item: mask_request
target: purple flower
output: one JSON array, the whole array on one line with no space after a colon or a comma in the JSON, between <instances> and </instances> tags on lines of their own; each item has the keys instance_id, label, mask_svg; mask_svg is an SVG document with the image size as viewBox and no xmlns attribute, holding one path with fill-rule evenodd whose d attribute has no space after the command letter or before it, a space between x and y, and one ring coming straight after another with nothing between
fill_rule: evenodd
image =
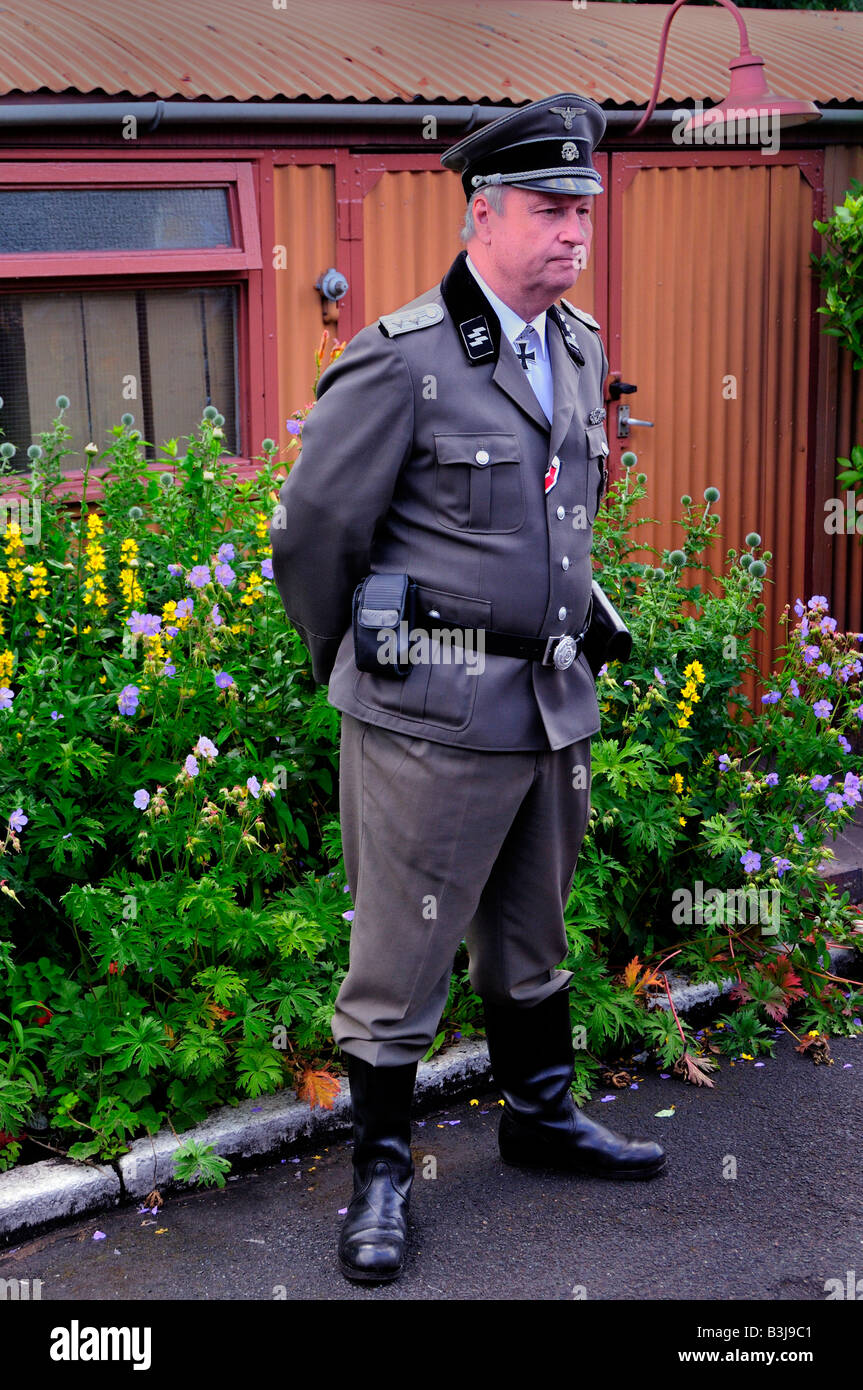
<instances>
[{"instance_id":1,"label":"purple flower","mask_svg":"<svg viewBox=\"0 0 863 1390\"><path fill-rule=\"evenodd\" d=\"M824 699L815 702L813 706L813 712L817 718L829 718L833 707L832 703Z\"/></svg>"},{"instance_id":2,"label":"purple flower","mask_svg":"<svg viewBox=\"0 0 863 1390\"><path fill-rule=\"evenodd\" d=\"M134 685L126 685L121 691L117 701L120 712L124 715L130 716L134 714L139 704L139 688Z\"/></svg>"},{"instance_id":3,"label":"purple flower","mask_svg":"<svg viewBox=\"0 0 863 1390\"><path fill-rule=\"evenodd\" d=\"M259 798L261 789L258 779L253 775L247 779L246 786L256 800Z\"/></svg>"},{"instance_id":4,"label":"purple flower","mask_svg":"<svg viewBox=\"0 0 863 1390\"><path fill-rule=\"evenodd\" d=\"M7 709L11 707L14 697L13 691L8 687L4 686L0 686L0 709Z\"/></svg>"},{"instance_id":5,"label":"purple flower","mask_svg":"<svg viewBox=\"0 0 863 1390\"><path fill-rule=\"evenodd\" d=\"M828 678L832 673L832 669L828 662L820 662L816 669L819 674Z\"/></svg>"},{"instance_id":6,"label":"purple flower","mask_svg":"<svg viewBox=\"0 0 863 1390\"><path fill-rule=\"evenodd\" d=\"M194 748L194 751L211 761L217 757L219 751L215 744L208 738L204 736L200 736Z\"/></svg>"},{"instance_id":7,"label":"purple flower","mask_svg":"<svg viewBox=\"0 0 863 1390\"><path fill-rule=\"evenodd\" d=\"M799 626L799 634L801 638L805 638L809 634L810 628L810 624L807 617L803 617Z\"/></svg>"},{"instance_id":8,"label":"purple flower","mask_svg":"<svg viewBox=\"0 0 863 1390\"><path fill-rule=\"evenodd\" d=\"M837 625L837 620L832 617L823 617L820 626L822 632L828 632L832 633L835 632Z\"/></svg>"},{"instance_id":9,"label":"purple flower","mask_svg":"<svg viewBox=\"0 0 863 1390\"><path fill-rule=\"evenodd\" d=\"M200 589L211 582L210 568L206 565L195 565L192 569L187 577L187 584Z\"/></svg>"},{"instance_id":10,"label":"purple flower","mask_svg":"<svg viewBox=\"0 0 863 1390\"><path fill-rule=\"evenodd\" d=\"M173 677L176 673L176 668L174 664L170 662L166 662L162 669L162 674L168 677Z\"/></svg>"},{"instance_id":11,"label":"purple flower","mask_svg":"<svg viewBox=\"0 0 863 1390\"><path fill-rule=\"evenodd\" d=\"M127 624L131 632L137 634L154 635L159 633L162 621L160 616L148 613L142 614L135 610L127 620Z\"/></svg>"},{"instance_id":12,"label":"purple flower","mask_svg":"<svg viewBox=\"0 0 863 1390\"><path fill-rule=\"evenodd\" d=\"M29 819L23 812L23 808L17 808L9 815L9 826L12 831L16 833L22 830L24 826L28 823Z\"/></svg>"},{"instance_id":13,"label":"purple flower","mask_svg":"<svg viewBox=\"0 0 863 1390\"><path fill-rule=\"evenodd\" d=\"M215 674L215 683L218 688L222 689L226 689L235 683L233 678L228 672L220 671Z\"/></svg>"},{"instance_id":14,"label":"purple flower","mask_svg":"<svg viewBox=\"0 0 863 1390\"><path fill-rule=\"evenodd\" d=\"M656 679L661 685L665 686L667 683L661 672L658 667L654 666L654 675Z\"/></svg>"},{"instance_id":15,"label":"purple flower","mask_svg":"<svg viewBox=\"0 0 863 1390\"><path fill-rule=\"evenodd\" d=\"M289 434L293 436L299 435L301 431L302 425L301 421L290 419L286 419L286 429Z\"/></svg>"},{"instance_id":16,"label":"purple flower","mask_svg":"<svg viewBox=\"0 0 863 1390\"><path fill-rule=\"evenodd\" d=\"M816 657L820 655L820 650L817 646L811 645L807 645L803 650L803 657L806 664L810 664Z\"/></svg>"},{"instance_id":17,"label":"purple flower","mask_svg":"<svg viewBox=\"0 0 863 1390\"><path fill-rule=\"evenodd\" d=\"M222 616L220 614L218 605L213 605L210 615L211 620L215 626L220 626L223 622Z\"/></svg>"},{"instance_id":18,"label":"purple flower","mask_svg":"<svg viewBox=\"0 0 863 1390\"><path fill-rule=\"evenodd\" d=\"M178 602L175 609L175 615L179 618L183 618L190 617L194 610L194 601L190 598L185 598Z\"/></svg>"},{"instance_id":19,"label":"purple flower","mask_svg":"<svg viewBox=\"0 0 863 1390\"><path fill-rule=\"evenodd\" d=\"M800 844L805 844L805 838L798 824L793 822L793 833Z\"/></svg>"},{"instance_id":20,"label":"purple flower","mask_svg":"<svg viewBox=\"0 0 863 1390\"><path fill-rule=\"evenodd\" d=\"M837 740L842 750L846 755L850 753L852 747L846 736L839 734Z\"/></svg>"},{"instance_id":21,"label":"purple flower","mask_svg":"<svg viewBox=\"0 0 863 1390\"><path fill-rule=\"evenodd\" d=\"M779 782L779 777L777 773L773 772L766 775L765 779L765 784L771 786L776 786Z\"/></svg>"},{"instance_id":22,"label":"purple flower","mask_svg":"<svg viewBox=\"0 0 863 1390\"><path fill-rule=\"evenodd\" d=\"M843 788L843 795L845 803L850 807L860 803L862 799L860 789L860 778L851 772L846 772Z\"/></svg>"},{"instance_id":23,"label":"purple flower","mask_svg":"<svg viewBox=\"0 0 863 1390\"><path fill-rule=\"evenodd\" d=\"M863 722L863 703L853 710L854 715Z\"/></svg>"},{"instance_id":24,"label":"purple flower","mask_svg":"<svg viewBox=\"0 0 863 1390\"><path fill-rule=\"evenodd\" d=\"M832 779L832 775L819 775L813 775L810 779L810 784L813 790L820 792L826 791Z\"/></svg>"},{"instance_id":25,"label":"purple flower","mask_svg":"<svg viewBox=\"0 0 863 1390\"><path fill-rule=\"evenodd\" d=\"M843 796L839 793L835 791L828 793L825 799L825 804L828 810L832 811L836 811L842 808L845 804Z\"/></svg>"},{"instance_id":26,"label":"purple flower","mask_svg":"<svg viewBox=\"0 0 863 1390\"><path fill-rule=\"evenodd\" d=\"M57 711L53 709L50 713L51 719L55 721L64 717Z\"/></svg>"},{"instance_id":27,"label":"purple flower","mask_svg":"<svg viewBox=\"0 0 863 1390\"><path fill-rule=\"evenodd\" d=\"M271 580L274 579L272 558L266 556L261 562L261 573L264 578Z\"/></svg>"},{"instance_id":28,"label":"purple flower","mask_svg":"<svg viewBox=\"0 0 863 1390\"><path fill-rule=\"evenodd\" d=\"M170 626L165 629L167 635L172 638L176 636L179 630L179 628L175 626Z\"/></svg>"},{"instance_id":29,"label":"purple flower","mask_svg":"<svg viewBox=\"0 0 863 1390\"><path fill-rule=\"evenodd\" d=\"M136 808L140 810L144 810L148 807L150 800L150 793L145 789L139 789L134 793L133 802Z\"/></svg>"},{"instance_id":30,"label":"purple flower","mask_svg":"<svg viewBox=\"0 0 863 1390\"><path fill-rule=\"evenodd\" d=\"M730 756L724 753L718 756L718 761L719 767L722 772L728 771L731 764Z\"/></svg>"},{"instance_id":31,"label":"purple flower","mask_svg":"<svg viewBox=\"0 0 863 1390\"><path fill-rule=\"evenodd\" d=\"M825 610L829 608L829 603L826 597L822 595L817 595L810 598L808 605L810 610L819 607L823 607Z\"/></svg>"},{"instance_id":32,"label":"purple flower","mask_svg":"<svg viewBox=\"0 0 863 1390\"><path fill-rule=\"evenodd\" d=\"M785 857L773 855L772 859L773 864L780 878L786 870L792 867L791 861Z\"/></svg>"},{"instance_id":33,"label":"purple flower","mask_svg":"<svg viewBox=\"0 0 863 1390\"><path fill-rule=\"evenodd\" d=\"M740 861L746 873L751 873L761 871L761 854L752 850L748 850L740 857Z\"/></svg>"},{"instance_id":34,"label":"purple flower","mask_svg":"<svg viewBox=\"0 0 863 1390\"><path fill-rule=\"evenodd\" d=\"M231 561L235 558L235 548L233 544L228 542L219 546L217 554L217 558L220 563L225 563Z\"/></svg>"},{"instance_id":35,"label":"purple flower","mask_svg":"<svg viewBox=\"0 0 863 1390\"><path fill-rule=\"evenodd\" d=\"M188 776L193 777L198 775L199 771L199 766L197 761L191 753L185 760L184 765L184 769Z\"/></svg>"},{"instance_id":36,"label":"purple flower","mask_svg":"<svg viewBox=\"0 0 863 1390\"><path fill-rule=\"evenodd\" d=\"M228 588L236 579L236 575L231 566L225 563L221 563L216 565L214 573L218 583Z\"/></svg>"},{"instance_id":37,"label":"purple flower","mask_svg":"<svg viewBox=\"0 0 863 1390\"><path fill-rule=\"evenodd\" d=\"M180 565L173 563L169 563L167 567L168 571L174 576L182 574L182 568Z\"/></svg>"},{"instance_id":38,"label":"purple flower","mask_svg":"<svg viewBox=\"0 0 863 1390\"><path fill-rule=\"evenodd\" d=\"M794 609L795 613L798 617L802 617L805 611L805 608L801 599L797 598L794 602Z\"/></svg>"},{"instance_id":39,"label":"purple flower","mask_svg":"<svg viewBox=\"0 0 863 1390\"><path fill-rule=\"evenodd\" d=\"M343 918L348 921L353 921L355 914L354 910L348 910L342 914Z\"/></svg>"},{"instance_id":40,"label":"purple flower","mask_svg":"<svg viewBox=\"0 0 863 1390\"><path fill-rule=\"evenodd\" d=\"M789 683L789 689L792 695L796 698L798 698L800 693L798 684L796 679L792 678Z\"/></svg>"},{"instance_id":41,"label":"purple flower","mask_svg":"<svg viewBox=\"0 0 863 1390\"><path fill-rule=\"evenodd\" d=\"M781 691L770 691L761 697L762 703L769 704L778 702L781 698Z\"/></svg>"}]
</instances>

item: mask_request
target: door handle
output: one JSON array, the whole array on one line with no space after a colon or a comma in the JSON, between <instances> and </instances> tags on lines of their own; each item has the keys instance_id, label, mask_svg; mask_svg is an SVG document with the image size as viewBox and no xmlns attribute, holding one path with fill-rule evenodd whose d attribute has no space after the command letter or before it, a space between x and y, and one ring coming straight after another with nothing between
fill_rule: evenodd
<instances>
[{"instance_id":1,"label":"door handle","mask_svg":"<svg viewBox=\"0 0 863 1390\"><path fill-rule=\"evenodd\" d=\"M630 426L654 427L654 421L638 419L630 415L630 407L626 404L621 403L618 408L617 425L617 438L628 438L630 433Z\"/></svg>"}]
</instances>

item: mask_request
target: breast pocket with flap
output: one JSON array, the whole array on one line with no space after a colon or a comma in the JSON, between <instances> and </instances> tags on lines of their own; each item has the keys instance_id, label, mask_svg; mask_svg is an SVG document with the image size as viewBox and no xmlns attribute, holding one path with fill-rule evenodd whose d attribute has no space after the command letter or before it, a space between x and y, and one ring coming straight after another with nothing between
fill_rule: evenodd
<instances>
[{"instance_id":1,"label":"breast pocket with flap","mask_svg":"<svg viewBox=\"0 0 863 1390\"><path fill-rule=\"evenodd\" d=\"M519 439L515 434L495 433L472 433L468 434L436 434L435 507L437 518L444 526L474 533L504 533L519 530L525 521L525 498Z\"/></svg>"}]
</instances>

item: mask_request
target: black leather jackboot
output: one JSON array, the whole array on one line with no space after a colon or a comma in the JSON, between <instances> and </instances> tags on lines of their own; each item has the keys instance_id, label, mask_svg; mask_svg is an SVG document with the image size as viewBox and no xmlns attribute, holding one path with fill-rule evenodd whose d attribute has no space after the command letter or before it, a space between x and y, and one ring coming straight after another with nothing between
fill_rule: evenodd
<instances>
[{"instance_id":1,"label":"black leather jackboot","mask_svg":"<svg viewBox=\"0 0 863 1390\"><path fill-rule=\"evenodd\" d=\"M556 1168L612 1179L649 1179L665 1168L667 1158L659 1144L653 1141L627 1139L581 1114L570 1092L573 1073L573 1049L568 993L564 988L531 1009L483 1002L492 1072L505 1101L499 1129L500 1154L505 1161L514 1165Z\"/></svg>"},{"instance_id":2,"label":"black leather jackboot","mask_svg":"<svg viewBox=\"0 0 863 1390\"><path fill-rule=\"evenodd\" d=\"M340 1232L339 1255L341 1269L347 1278L361 1282L387 1282L397 1278L403 1269L406 1241L408 1201L414 1171L410 1147L410 1109L418 1063L378 1068L346 1052L352 1107L354 1138L354 1193Z\"/></svg>"}]
</instances>

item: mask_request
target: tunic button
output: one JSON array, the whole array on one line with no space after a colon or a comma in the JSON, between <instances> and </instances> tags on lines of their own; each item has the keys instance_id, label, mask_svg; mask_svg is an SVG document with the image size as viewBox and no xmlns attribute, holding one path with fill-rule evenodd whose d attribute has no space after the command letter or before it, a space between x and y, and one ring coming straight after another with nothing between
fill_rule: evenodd
<instances>
[{"instance_id":1,"label":"tunic button","mask_svg":"<svg viewBox=\"0 0 863 1390\"><path fill-rule=\"evenodd\" d=\"M490 454L484 449L479 449L475 455L475 461L480 465L486 465L490 460Z\"/></svg>"},{"instance_id":2,"label":"tunic button","mask_svg":"<svg viewBox=\"0 0 863 1390\"><path fill-rule=\"evenodd\" d=\"M562 520L565 519L566 511L564 506L558 506L556 514L558 519Z\"/></svg>"},{"instance_id":3,"label":"tunic button","mask_svg":"<svg viewBox=\"0 0 863 1390\"><path fill-rule=\"evenodd\" d=\"M564 571L568 570L570 563L569 557L565 556L562 558L561 565Z\"/></svg>"},{"instance_id":4,"label":"tunic button","mask_svg":"<svg viewBox=\"0 0 863 1390\"><path fill-rule=\"evenodd\" d=\"M567 614L567 610L564 606L558 609L558 618L561 622L566 618Z\"/></svg>"}]
</instances>

